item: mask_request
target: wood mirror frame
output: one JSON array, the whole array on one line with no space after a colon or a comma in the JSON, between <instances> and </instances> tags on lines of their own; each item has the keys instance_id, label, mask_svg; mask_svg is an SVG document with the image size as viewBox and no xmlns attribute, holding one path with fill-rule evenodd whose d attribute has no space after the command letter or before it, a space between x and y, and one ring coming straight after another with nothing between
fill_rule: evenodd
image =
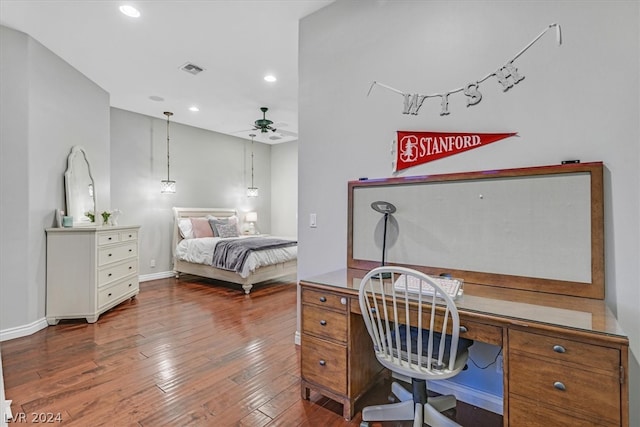
<instances>
[{"instance_id":1,"label":"wood mirror frame","mask_svg":"<svg viewBox=\"0 0 640 427\"><path fill-rule=\"evenodd\" d=\"M373 235L380 232L381 215L370 209L368 198L362 196L368 189L372 200L388 200L399 208L393 219L400 237L394 255L392 239L387 239L387 264L408 266L433 275L445 272L464 279L465 283L602 299L605 293L604 272L604 239L603 164L598 162L511 169L352 181L348 182L348 214L347 267L368 270L380 265L380 256L372 256L373 251L380 255L379 241ZM516 201L534 200L528 208L537 212L535 220L522 218L520 214L515 222L504 211L504 203L495 207L482 217L482 222L469 216L474 215L475 204L483 203L483 210L489 206L493 198L476 194L472 201L468 191L460 192L459 188L468 188L479 183L486 187L509 183L507 193L501 195L502 199L515 198L514 206L522 205ZM436 187L443 199L456 206L456 221L416 224L423 211L415 211L421 202L415 192L425 190L432 206L436 201L432 196ZM543 229L528 240L519 240L516 252L532 253L549 252L546 256L550 265L535 265L535 257L518 256L522 272L503 272L502 265L511 266L500 257L513 257L507 241L506 253L500 253L502 239L513 238L514 222L521 232L516 229L514 234L531 235L529 228ZM440 245L450 237L453 246L478 254L488 255L491 259L479 268L470 268L461 257L453 256L445 262L433 264L421 261L440 257ZM473 227L459 227L474 222L480 228L486 227L492 235L490 244L483 246L474 234L465 235L465 230ZM568 221L572 214L570 209L578 209L580 220ZM573 271L567 271L568 278L561 274L563 269L582 270L576 279ZM565 267L563 263L574 259L580 268ZM570 188L577 176L580 181L578 192ZM581 237L573 239L572 228L578 227ZM422 252L422 256L408 261L412 252ZM507 236L504 223L509 223L511 227ZM401 217L403 209L413 216ZM433 238L438 233L447 239ZM556 233L562 240L554 243ZM567 253L563 260L557 253ZM436 249L426 246L434 243ZM467 259L480 257L466 255ZM530 183L536 181L532 191ZM540 273L530 274L529 269ZM547 223L556 227L546 227ZM522 247L532 244L532 248ZM566 248L556 249L566 244Z\"/></svg>"}]
</instances>

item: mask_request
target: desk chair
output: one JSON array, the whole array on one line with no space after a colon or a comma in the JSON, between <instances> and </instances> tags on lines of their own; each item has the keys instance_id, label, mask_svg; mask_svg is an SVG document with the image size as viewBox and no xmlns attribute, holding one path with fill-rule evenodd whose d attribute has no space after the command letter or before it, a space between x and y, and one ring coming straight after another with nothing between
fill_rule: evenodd
<instances>
[{"instance_id":1,"label":"desk chair","mask_svg":"<svg viewBox=\"0 0 640 427\"><path fill-rule=\"evenodd\" d=\"M414 420L414 427L421 426L425 423L431 426L460 426L440 412L456 407L455 395L427 398L426 381L451 378L464 369L468 356L468 348L474 341L459 338L459 316L452 298L444 293L439 285L423 273L408 268L383 266L376 268L367 273L362 280L359 291L359 303L365 324L373 343L375 354L379 362L394 373L411 378L412 393L395 381L392 385L392 392L401 402L363 408L361 427L368 427L368 421L391 421ZM432 296L408 289L412 279L420 283L420 290L430 286L436 290Z\"/></svg>"}]
</instances>

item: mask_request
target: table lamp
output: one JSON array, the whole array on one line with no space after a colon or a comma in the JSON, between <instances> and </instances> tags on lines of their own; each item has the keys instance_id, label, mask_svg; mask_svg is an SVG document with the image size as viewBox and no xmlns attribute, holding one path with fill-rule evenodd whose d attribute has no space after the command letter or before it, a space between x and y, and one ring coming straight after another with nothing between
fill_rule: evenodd
<instances>
[{"instance_id":1,"label":"table lamp","mask_svg":"<svg viewBox=\"0 0 640 427\"><path fill-rule=\"evenodd\" d=\"M396 207L392 203L384 201L376 201L371 203L371 208L376 211L384 215L383 243L382 250L382 255L381 266L385 266L386 238L387 240L387 227L388 219L389 215L396 212ZM390 273L384 273L381 278L390 278Z\"/></svg>"}]
</instances>

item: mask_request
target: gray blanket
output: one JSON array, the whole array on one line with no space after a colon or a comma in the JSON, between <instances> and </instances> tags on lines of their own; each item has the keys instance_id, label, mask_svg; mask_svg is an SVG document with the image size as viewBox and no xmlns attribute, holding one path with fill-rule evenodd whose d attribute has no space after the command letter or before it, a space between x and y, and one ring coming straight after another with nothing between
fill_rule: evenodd
<instances>
[{"instance_id":1,"label":"gray blanket","mask_svg":"<svg viewBox=\"0 0 640 427\"><path fill-rule=\"evenodd\" d=\"M217 243L213 255L212 266L218 268L237 272L241 272L247 258L252 251L289 247L297 245L297 241L286 240L277 238L261 237L255 237L251 238L245 238L230 240L222 240Z\"/></svg>"}]
</instances>

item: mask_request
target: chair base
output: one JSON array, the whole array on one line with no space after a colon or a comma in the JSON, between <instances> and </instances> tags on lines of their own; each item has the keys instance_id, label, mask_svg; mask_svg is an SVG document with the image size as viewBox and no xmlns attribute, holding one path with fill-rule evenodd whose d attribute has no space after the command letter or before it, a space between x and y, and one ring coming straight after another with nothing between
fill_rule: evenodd
<instances>
[{"instance_id":1,"label":"chair base","mask_svg":"<svg viewBox=\"0 0 640 427\"><path fill-rule=\"evenodd\" d=\"M414 427L421 427L425 424L434 427L461 427L456 422L446 417L442 412L456 407L456 400L455 396L451 395L432 397L426 403L418 402L414 402L414 395L397 382L392 382L392 393L400 402L382 405L377 405L365 407L362 411L362 420L361 427L368 427L368 421L401 421L414 420ZM426 388L426 384L422 381L417 382Z\"/></svg>"}]
</instances>

